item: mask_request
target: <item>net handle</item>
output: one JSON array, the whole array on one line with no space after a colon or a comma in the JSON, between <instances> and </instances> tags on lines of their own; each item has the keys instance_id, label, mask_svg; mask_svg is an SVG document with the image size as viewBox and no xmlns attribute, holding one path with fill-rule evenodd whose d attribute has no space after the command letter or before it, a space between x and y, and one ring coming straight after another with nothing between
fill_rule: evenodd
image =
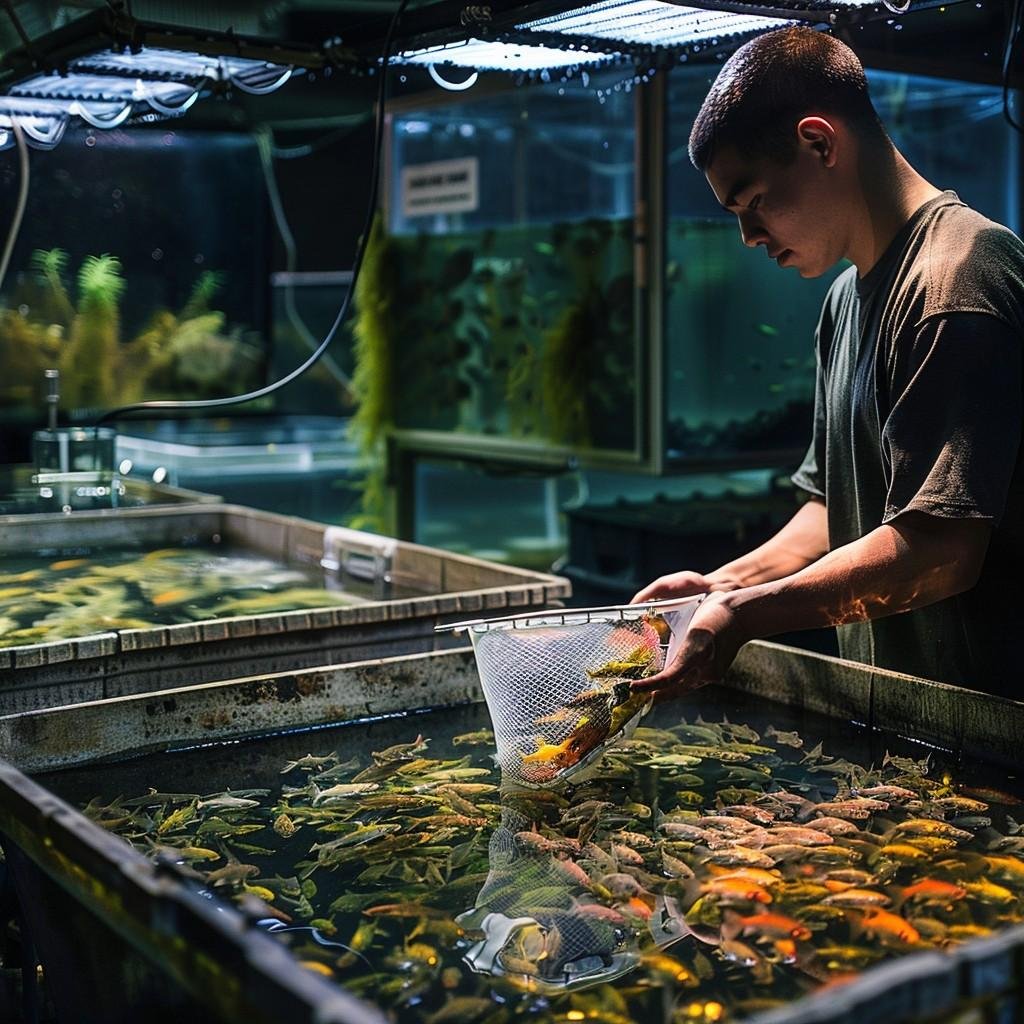
<instances>
[{"instance_id":1,"label":"net handle","mask_svg":"<svg viewBox=\"0 0 1024 1024\"><path fill-rule=\"evenodd\" d=\"M435 632L461 632L476 627L509 623L512 628L530 628L530 622L543 618L544 622L538 622L536 626L567 625L584 624L593 620L596 615L607 616L610 612L622 615L627 611L637 613L634 617L682 608L692 604L697 605L705 598L706 593L679 598L673 598L634 604L628 604L582 608L567 608L535 611L496 617L470 620L434 626ZM516 626L521 621L523 626Z\"/></svg>"}]
</instances>

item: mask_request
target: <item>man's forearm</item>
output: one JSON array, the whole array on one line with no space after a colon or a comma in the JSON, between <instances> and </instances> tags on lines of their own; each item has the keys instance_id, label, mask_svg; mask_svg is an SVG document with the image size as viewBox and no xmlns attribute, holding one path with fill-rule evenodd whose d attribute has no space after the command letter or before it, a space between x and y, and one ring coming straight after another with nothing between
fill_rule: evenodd
<instances>
[{"instance_id":1,"label":"man's forearm","mask_svg":"<svg viewBox=\"0 0 1024 1024\"><path fill-rule=\"evenodd\" d=\"M706 579L712 583L712 589L730 590L774 581L794 574L817 560L828 551L828 532L826 508L821 501L812 500L804 504L781 530L758 548L706 575Z\"/></svg>"},{"instance_id":2,"label":"man's forearm","mask_svg":"<svg viewBox=\"0 0 1024 1024\"><path fill-rule=\"evenodd\" d=\"M922 529L911 521L880 527L856 541L840 547L787 577L742 588L727 596L747 638L767 637L783 631L836 625L888 616L930 604L972 587L983 561L991 529L985 520L930 522Z\"/></svg>"}]
</instances>

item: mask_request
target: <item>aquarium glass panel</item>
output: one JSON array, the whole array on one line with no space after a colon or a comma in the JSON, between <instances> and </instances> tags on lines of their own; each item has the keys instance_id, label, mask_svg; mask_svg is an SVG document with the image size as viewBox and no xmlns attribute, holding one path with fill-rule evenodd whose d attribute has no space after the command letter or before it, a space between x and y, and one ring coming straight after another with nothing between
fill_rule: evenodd
<instances>
[{"instance_id":1,"label":"aquarium glass panel","mask_svg":"<svg viewBox=\"0 0 1024 1024\"><path fill-rule=\"evenodd\" d=\"M761 249L751 250L742 245L735 217L719 208L704 178L690 165L686 146L694 117L718 68L679 69L672 74L669 87L667 275L667 456L669 463L684 464L689 459L772 451L801 453L810 438L814 380L813 336L824 294L841 267L816 280L804 280L793 270L780 269ZM868 72L874 101L893 139L914 166L939 188L951 188L983 213L1016 229L1019 193L1017 141L1001 117L1001 91L993 87L890 73Z\"/></svg>"},{"instance_id":2,"label":"aquarium glass panel","mask_svg":"<svg viewBox=\"0 0 1024 1024\"><path fill-rule=\"evenodd\" d=\"M622 70L599 77L585 75L396 115L392 122L392 182L388 235L369 264L375 277L365 285L377 308L388 310L379 349L388 346L395 386L394 419L399 428L445 430L456 436L487 434L520 440L626 452L636 448L636 364L633 263L634 141L633 76ZM454 195L461 212L445 204ZM464 183L465 195L451 186Z\"/></svg>"},{"instance_id":3,"label":"aquarium glass panel","mask_svg":"<svg viewBox=\"0 0 1024 1024\"><path fill-rule=\"evenodd\" d=\"M350 272L325 272L275 273L271 279L271 292L274 341L269 374L275 380L284 376L307 359L330 331L350 288L351 276ZM304 374L279 392L275 399L277 411L304 415L347 416L354 410L355 400L351 381L354 368L351 332L343 327L336 332L325 354Z\"/></svg>"},{"instance_id":4,"label":"aquarium glass panel","mask_svg":"<svg viewBox=\"0 0 1024 1024\"><path fill-rule=\"evenodd\" d=\"M62 412L74 416L142 399L215 397L234 393L264 382L266 352L268 230L264 187L254 140L246 134L181 132L166 127L101 131L69 129L59 148L30 154L31 179L26 212L0 298L0 401L7 416L42 417L42 370L56 366L62 373ZM0 162L0 215L9 225L19 188L17 151L7 151Z\"/></svg>"},{"instance_id":5,"label":"aquarium glass panel","mask_svg":"<svg viewBox=\"0 0 1024 1024\"><path fill-rule=\"evenodd\" d=\"M547 572L566 550L566 523L563 508L580 497L580 483L577 475L544 476L508 473L496 474L466 463L423 459L416 463L414 500L415 504L414 542L463 554Z\"/></svg>"}]
</instances>

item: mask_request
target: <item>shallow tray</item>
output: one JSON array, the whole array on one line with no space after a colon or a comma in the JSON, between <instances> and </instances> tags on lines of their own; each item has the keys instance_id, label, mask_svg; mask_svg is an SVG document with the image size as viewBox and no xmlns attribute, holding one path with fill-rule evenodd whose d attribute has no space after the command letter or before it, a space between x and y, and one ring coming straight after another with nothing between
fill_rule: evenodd
<instances>
[{"instance_id":1,"label":"shallow tray","mask_svg":"<svg viewBox=\"0 0 1024 1024\"><path fill-rule=\"evenodd\" d=\"M143 550L212 542L286 563L322 567L333 574L341 587L363 595L356 605L233 617L139 629L123 629L77 638L0 649L0 712L18 711L156 690L267 671L349 662L369 657L413 653L453 646L454 640L434 637L434 626L474 613L545 608L569 598L571 588L567 580L375 535L239 506L213 505L22 517L0 517L0 555L39 550L48 561L90 548L138 546Z\"/></svg>"}]
</instances>

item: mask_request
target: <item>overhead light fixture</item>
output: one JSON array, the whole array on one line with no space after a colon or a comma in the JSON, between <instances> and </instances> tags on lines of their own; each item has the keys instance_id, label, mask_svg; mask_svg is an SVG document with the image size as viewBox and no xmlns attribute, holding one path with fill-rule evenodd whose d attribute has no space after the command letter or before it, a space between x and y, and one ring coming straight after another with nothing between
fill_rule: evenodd
<instances>
[{"instance_id":1,"label":"overhead light fixture","mask_svg":"<svg viewBox=\"0 0 1024 1024\"><path fill-rule=\"evenodd\" d=\"M517 29L528 32L555 33L563 36L607 40L628 47L662 47L673 48L711 40L763 31L793 22L776 18L683 6L658 0L606 0L602 2L516 25Z\"/></svg>"},{"instance_id":2,"label":"overhead light fixture","mask_svg":"<svg viewBox=\"0 0 1024 1024\"><path fill-rule=\"evenodd\" d=\"M183 34L181 30L149 24L101 11L29 43L6 58L0 68L0 80L7 81L7 95L0 96L0 129L9 128L16 119L33 145L48 149L57 143L74 117L95 128L115 128L133 116L176 117L186 112L205 90L230 87L249 94L262 95L278 89L289 79L296 67L319 67L324 61L324 54L311 50L296 51L223 33Z\"/></svg>"},{"instance_id":3,"label":"overhead light fixture","mask_svg":"<svg viewBox=\"0 0 1024 1024\"><path fill-rule=\"evenodd\" d=\"M471 38L461 42L448 43L400 54L394 60L399 63L469 67L480 70L531 71L588 65L620 59L621 55L613 47L599 53L589 49L565 49L523 42L484 41Z\"/></svg>"}]
</instances>

